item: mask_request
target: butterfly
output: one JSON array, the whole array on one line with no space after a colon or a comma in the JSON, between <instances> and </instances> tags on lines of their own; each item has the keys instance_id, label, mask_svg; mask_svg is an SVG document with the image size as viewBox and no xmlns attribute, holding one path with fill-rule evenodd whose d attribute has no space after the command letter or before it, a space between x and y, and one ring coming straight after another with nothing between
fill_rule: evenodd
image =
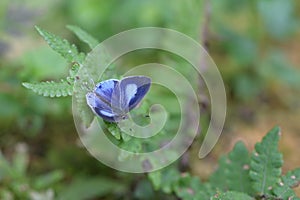
<instances>
[{"instance_id":1,"label":"butterfly","mask_svg":"<svg viewBox=\"0 0 300 200\"><path fill-rule=\"evenodd\" d=\"M151 78L144 76L130 76L122 79L121 80L113 79L106 80L101 82L96 85L93 91L86 94L86 100L88 105L94 113L102 118L106 121L111 122L118 122L122 120L127 118L127 114L140 103L149 90L151 85Z\"/></svg>"}]
</instances>

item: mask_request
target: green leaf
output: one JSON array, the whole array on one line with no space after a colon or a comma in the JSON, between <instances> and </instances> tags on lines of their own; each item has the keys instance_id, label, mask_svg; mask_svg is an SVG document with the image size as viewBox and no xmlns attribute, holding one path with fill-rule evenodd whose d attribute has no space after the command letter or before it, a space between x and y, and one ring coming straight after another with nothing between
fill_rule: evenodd
<instances>
[{"instance_id":1,"label":"green leaf","mask_svg":"<svg viewBox=\"0 0 300 200\"><path fill-rule=\"evenodd\" d=\"M123 132L120 130L120 134L123 141L126 142L127 142L132 139L132 136L128 135L127 133Z\"/></svg>"},{"instance_id":2,"label":"green leaf","mask_svg":"<svg viewBox=\"0 0 300 200\"><path fill-rule=\"evenodd\" d=\"M76 104L79 115L85 127L88 128L91 124L95 117L94 113L91 110L88 106L86 102L86 100L85 95L80 95L79 93L75 93L76 99Z\"/></svg>"},{"instance_id":3,"label":"green leaf","mask_svg":"<svg viewBox=\"0 0 300 200\"><path fill-rule=\"evenodd\" d=\"M58 53L63 57L70 63L76 62L80 64L84 61L85 56L83 53L79 53L75 45L73 44L71 45L68 41L57 36L40 28L37 26L35 26L36 29L39 33L46 41L52 49Z\"/></svg>"},{"instance_id":4,"label":"green leaf","mask_svg":"<svg viewBox=\"0 0 300 200\"><path fill-rule=\"evenodd\" d=\"M121 138L121 131L118 125L119 124L113 123L105 123L107 126L108 131L118 140L122 139Z\"/></svg>"},{"instance_id":5,"label":"green leaf","mask_svg":"<svg viewBox=\"0 0 300 200\"><path fill-rule=\"evenodd\" d=\"M216 187L225 191L228 190L232 190L246 193L251 194L252 192L251 184L251 180L249 175L250 163L250 158L249 153L243 142L237 142L232 151L230 152L228 156L222 158L219 162L219 167L217 171L211 176L210 181L212 185Z\"/></svg>"},{"instance_id":6,"label":"green leaf","mask_svg":"<svg viewBox=\"0 0 300 200\"><path fill-rule=\"evenodd\" d=\"M12 175L13 173L13 171L11 167L9 162L7 160L3 155L1 151L0 152L0 182L5 178Z\"/></svg>"},{"instance_id":7,"label":"green leaf","mask_svg":"<svg viewBox=\"0 0 300 200\"><path fill-rule=\"evenodd\" d=\"M142 149L142 140L138 138L133 138L127 141L123 141L119 146L121 148L125 150L126 151L122 151L118 157L119 160L122 161L126 160L130 158L131 158L132 154L131 153L136 153L140 153ZM127 152L132 152L130 153Z\"/></svg>"},{"instance_id":8,"label":"green leaf","mask_svg":"<svg viewBox=\"0 0 300 200\"><path fill-rule=\"evenodd\" d=\"M148 172L148 177L152 184L155 190L159 190L161 186L162 182L162 174L160 170L156 171L153 172L149 173Z\"/></svg>"},{"instance_id":9,"label":"green leaf","mask_svg":"<svg viewBox=\"0 0 300 200\"><path fill-rule=\"evenodd\" d=\"M209 184L203 184L201 183L199 178L197 177L193 177L189 174L185 173L181 175L181 176L177 183L174 183L174 190L177 196L184 200L191 200L198 199L196 200L208 199L212 195L213 191Z\"/></svg>"},{"instance_id":10,"label":"green leaf","mask_svg":"<svg viewBox=\"0 0 300 200\"><path fill-rule=\"evenodd\" d=\"M281 181L275 185L272 191L273 191L274 195L277 195L275 196L284 200L296 199L300 199L295 197L297 196L296 195L292 188L298 186L300 183L300 168L297 168L297 169L290 171L286 174L287 175L282 176Z\"/></svg>"},{"instance_id":11,"label":"green leaf","mask_svg":"<svg viewBox=\"0 0 300 200\"><path fill-rule=\"evenodd\" d=\"M270 82L273 81L282 82L280 83L285 84L290 87L299 88L300 80L300 70L295 67L291 64L286 56L280 51L276 51L272 50L274 51L270 51L266 57L260 64L257 68L257 71L262 78L262 79Z\"/></svg>"},{"instance_id":12,"label":"green leaf","mask_svg":"<svg viewBox=\"0 0 300 200\"><path fill-rule=\"evenodd\" d=\"M252 191L251 186L251 180L249 175L250 165L250 156L248 151L246 147L243 142L237 142L233 150L229 154L228 158L227 167L226 176L228 180L228 189L240 192L248 193L249 195Z\"/></svg>"},{"instance_id":13,"label":"green leaf","mask_svg":"<svg viewBox=\"0 0 300 200\"><path fill-rule=\"evenodd\" d=\"M248 74L239 74L238 76L234 77L233 78L232 87L237 97L238 98L244 101L249 101L249 99L250 99L257 96L261 90L262 86L262 83L260 79L257 79L257 77L253 77L252 75Z\"/></svg>"},{"instance_id":14,"label":"green leaf","mask_svg":"<svg viewBox=\"0 0 300 200\"><path fill-rule=\"evenodd\" d=\"M73 32L80 40L88 44L91 49L95 48L99 43L95 38L79 27L72 25L67 25L67 28Z\"/></svg>"},{"instance_id":15,"label":"green leaf","mask_svg":"<svg viewBox=\"0 0 300 200\"><path fill-rule=\"evenodd\" d=\"M211 196L211 200L253 200L255 199L251 197L246 194L239 192L231 191L227 191L229 192L215 194L212 198Z\"/></svg>"},{"instance_id":16,"label":"green leaf","mask_svg":"<svg viewBox=\"0 0 300 200\"><path fill-rule=\"evenodd\" d=\"M16 145L16 151L13 157L12 164L12 166L11 166L13 170L15 175L19 177L25 177L26 169L27 171L29 161L28 148L26 144L20 143Z\"/></svg>"},{"instance_id":17,"label":"green leaf","mask_svg":"<svg viewBox=\"0 0 300 200\"><path fill-rule=\"evenodd\" d=\"M199 177L193 177L188 173L180 173L177 168L172 167L168 167L161 170L149 173L148 176L149 179L152 183L155 190L160 190L168 194L175 193L179 198L184 200L203 199L208 199L214 192L212 188L211 188L209 184L201 184Z\"/></svg>"},{"instance_id":18,"label":"green leaf","mask_svg":"<svg viewBox=\"0 0 300 200\"><path fill-rule=\"evenodd\" d=\"M35 189L39 190L43 189L47 189L49 187L53 184L58 182L62 179L64 175L62 171L60 170L55 170L57 171L53 171L46 174L44 174L40 176L35 179L33 185Z\"/></svg>"},{"instance_id":19,"label":"green leaf","mask_svg":"<svg viewBox=\"0 0 300 200\"><path fill-rule=\"evenodd\" d=\"M209 181L211 183L212 187L219 189L223 191L225 191L227 188L227 179L225 174L226 168L226 164L227 156L222 156L219 158L218 165L219 165L217 170L210 176Z\"/></svg>"},{"instance_id":20,"label":"green leaf","mask_svg":"<svg viewBox=\"0 0 300 200\"><path fill-rule=\"evenodd\" d=\"M179 180L181 177L180 172L176 169L172 167L168 167L161 170L149 173L148 176L148 177L151 181L155 189L157 190L159 189L168 194L172 193L174 189L174 185L175 187L177 185Z\"/></svg>"},{"instance_id":21,"label":"green leaf","mask_svg":"<svg viewBox=\"0 0 300 200\"><path fill-rule=\"evenodd\" d=\"M144 179L140 181L139 181L136 186L134 192L134 199L145 200L155 199L156 193L155 193L151 184L148 179Z\"/></svg>"},{"instance_id":22,"label":"green leaf","mask_svg":"<svg viewBox=\"0 0 300 200\"><path fill-rule=\"evenodd\" d=\"M258 9L259 13L261 16L267 31L272 36L279 39L288 35L296 28L297 24L297 23L294 16L294 8L295 6L293 0L260 0L256 2L258 3Z\"/></svg>"},{"instance_id":23,"label":"green leaf","mask_svg":"<svg viewBox=\"0 0 300 200\"><path fill-rule=\"evenodd\" d=\"M162 179L162 191L168 194L170 194L173 190L174 186L177 184L181 177L181 175L178 169L172 168L168 168L164 169L161 177Z\"/></svg>"},{"instance_id":24,"label":"green leaf","mask_svg":"<svg viewBox=\"0 0 300 200\"><path fill-rule=\"evenodd\" d=\"M62 190L58 197L58 199L69 199L76 200L91 199L95 199L113 193L122 193L125 191L125 187L120 181L109 179L102 177L84 177L86 178L81 177L83 178L78 178L72 182L69 186Z\"/></svg>"},{"instance_id":25,"label":"green leaf","mask_svg":"<svg viewBox=\"0 0 300 200\"><path fill-rule=\"evenodd\" d=\"M30 89L34 92L40 95L42 95L48 97L56 97L67 96L71 96L73 92L73 84L67 81L62 79L60 82L49 81L37 83L29 83L25 82L21 84L28 89Z\"/></svg>"},{"instance_id":26,"label":"green leaf","mask_svg":"<svg viewBox=\"0 0 300 200\"><path fill-rule=\"evenodd\" d=\"M87 74L86 68L80 68L78 72L79 79L75 79L73 91L73 109L77 109L75 113L78 113L80 118L85 126L86 128L90 126L92 122L95 117L94 113L91 110L87 104L86 99L86 94L91 91L93 87L94 89L94 84L91 80L89 74L88 72Z\"/></svg>"},{"instance_id":27,"label":"green leaf","mask_svg":"<svg viewBox=\"0 0 300 200\"><path fill-rule=\"evenodd\" d=\"M280 136L280 127L275 127L263 138L262 142L255 145L255 150L251 156L250 171L250 176L253 182L253 187L254 191L261 195L271 194L271 190L274 185L280 180L281 171L281 167L283 162L282 158L282 154L278 150L278 144Z\"/></svg>"}]
</instances>

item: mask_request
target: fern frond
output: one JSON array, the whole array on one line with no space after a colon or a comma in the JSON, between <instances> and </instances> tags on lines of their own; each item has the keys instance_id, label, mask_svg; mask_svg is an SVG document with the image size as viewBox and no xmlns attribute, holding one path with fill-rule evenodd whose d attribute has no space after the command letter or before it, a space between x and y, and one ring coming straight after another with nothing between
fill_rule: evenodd
<instances>
[{"instance_id":1,"label":"fern frond","mask_svg":"<svg viewBox=\"0 0 300 200\"><path fill-rule=\"evenodd\" d=\"M162 184L162 173L159 169L158 171L156 171L148 173L148 178L151 182L154 188L154 190L159 190L161 188Z\"/></svg>"},{"instance_id":2,"label":"fern frond","mask_svg":"<svg viewBox=\"0 0 300 200\"><path fill-rule=\"evenodd\" d=\"M161 190L168 194L175 193L177 197L184 200L203 199L209 199L209 197L215 193L215 192L208 183L202 183L198 177L192 176L188 173L181 174L177 169L170 167L165 168L165 169L149 173L148 177L154 186L155 190Z\"/></svg>"},{"instance_id":3,"label":"fern frond","mask_svg":"<svg viewBox=\"0 0 300 200\"><path fill-rule=\"evenodd\" d=\"M246 147L243 142L238 142L234 147L234 149L229 153L228 158L226 176L228 180L228 189L236 191L251 194L252 190L251 185L251 180L249 175L250 165L250 156L248 151Z\"/></svg>"},{"instance_id":4,"label":"fern frond","mask_svg":"<svg viewBox=\"0 0 300 200\"><path fill-rule=\"evenodd\" d=\"M229 192L222 193L218 193L214 195L214 196L209 199L213 200L253 200L255 199L243 193L234 191L227 191Z\"/></svg>"},{"instance_id":5,"label":"fern frond","mask_svg":"<svg viewBox=\"0 0 300 200\"><path fill-rule=\"evenodd\" d=\"M72 84L65 80L61 80L60 82L49 81L37 83L29 83L25 82L21 84L28 89L30 89L34 92L40 95L42 95L48 97L56 97L67 96L71 96L73 91L73 84Z\"/></svg>"},{"instance_id":6,"label":"fern frond","mask_svg":"<svg viewBox=\"0 0 300 200\"><path fill-rule=\"evenodd\" d=\"M219 168L212 175L210 179L211 185L218 189L222 189L223 191L230 190L252 194L251 184L251 180L249 175L250 163L250 156L248 151L243 142L237 142L232 151L230 152L228 156L223 157L219 162Z\"/></svg>"},{"instance_id":7,"label":"fern frond","mask_svg":"<svg viewBox=\"0 0 300 200\"><path fill-rule=\"evenodd\" d=\"M282 158L282 154L278 150L278 144L280 136L280 127L275 127L263 138L262 142L255 145L255 150L251 157L250 170L250 176L253 182L253 187L254 191L260 195L264 195L271 194L272 187L280 180L281 171L281 167L283 162Z\"/></svg>"},{"instance_id":8,"label":"fern frond","mask_svg":"<svg viewBox=\"0 0 300 200\"><path fill-rule=\"evenodd\" d=\"M85 127L88 128L92 122L95 116L92 112L88 106L86 102L86 98L85 96L86 92L81 91L77 90L74 90L74 94L73 98L75 98L75 102L77 111L78 112L81 119Z\"/></svg>"},{"instance_id":9,"label":"fern frond","mask_svg":"<svg viewBox=\"0 0 300 200\"><path fill-rule=\"evenodd\" d=\"M132 154L130 154L127 152L140 153L142 150L142 143L143 141L137 138L133 138L125 142L123 142L119 145L118 145L120 148L126 150L124 151L123 151L119 154L118 159L120 161L130 160L132 158Z\"/></svg>"},{"instance_id":10,"label":"fern frond","mask_svg":"<svg viewBox=\"0 0 300 200\"><path fill-rule=\"evenodd\" d=\"M120 140L121 138L121 131L119 127L116 123L106 123L107 127L106 125L108 131L116 138L114 139Z\"/></svg>"},{"instance_id":11,"label":"fern frond","mask_svg":"<svg viewBox=\"0 0 300 200\"><path fill-rule=\"evenodd\" d=\"M84 68L81 68L82 71L77 73L81 74L80 75L80 79L76 80L74 83L74 87L73 106L75 103L75 107L85 127L89 127L93 120L95 116L91 110L88 106L86 102L86 95L89 89L93 89L94 85L89 85L90 82L89 81L90 78L88 73L87 72ZM85 88L83 87L85 84Z\"/></svg>"},{"instance_id":12,"label":"fern frond","mask_svg":"<svg viewBox=\"0 0 300 200\"><path fill-rule=\"evenodd\" d=\"M290 171L286 174L287 175L282 176L281 181L274 186L273 191L274 195L277 195L275 196L284 200L295 199L300 199L300 198L297 198L295 193L292 188L298 186L300 183L300 168L297 168L297 169Z\"/></svg>"},{"instance_id":13,"label":"fern frond","mask_svg":"<svg viewBox=\"0 0 300 200\"><path fill-rule=\"evenodd\" d=\"M70 75L69 79L70 77L73 81L73 84L75 79L75 78L80 68L80 64L76 63L73 63L69 71L69 77Z\"/></svg>"},{"instance_id":14,"label":"fern frond","mask_svg":"<svg viewBox=\"0 0 300 200\"><path fill-rule=\"evenodd\" d=\"M184 174L184 176L181 176L178 182L173 186L175 194L180 198L184 200L205 199L209 199L209 198L214 192L210 186L209 184L202 184L199 178L194 176L194 177L189 174Z\"/></svg>"},{"instance_id":15,"label":"fern frond","mask_svg":"<svg viewBox=\"0 0 300 200\"><path fill-rule=\"evenodd\" d=\"M73 32L79 39L87 44L88 44L91 49L95 48L99 43L95 38L79 27L72 25L67 25L67 28Z\"/></svg>"},{"instance_id":16,"label":"fern frond","mask_svg":"<svg viewBox=\"0 0 300 200\"><path fill-rule=\"evenodd\" d=\"M35 26L36 29L39 33L46 41L51 48L58 53L63 57L70 63L76 62L80 64L82 64L85 58L85 54L81 53L79 53L75 45L73 43L72 45L65 39L60 38L60 37L53 34L49 32L44 30L37 26Z\"/></svg>"},{"instance_id":17,"label":"fern frond","mask_svg":"<svg viewBox=\"0 0 300 200\"><path fill-rule=\"evenodd\" d=\"M209 182L212 186L213 187L219 190L225 191L228 188L226 182L227 184L227 179L225 173L226 169L225 165L226 167L227 156L224 155L220 157L218 161L218 166L217 170L213 172L209 179Z\"/></svg>"}]
</instances>

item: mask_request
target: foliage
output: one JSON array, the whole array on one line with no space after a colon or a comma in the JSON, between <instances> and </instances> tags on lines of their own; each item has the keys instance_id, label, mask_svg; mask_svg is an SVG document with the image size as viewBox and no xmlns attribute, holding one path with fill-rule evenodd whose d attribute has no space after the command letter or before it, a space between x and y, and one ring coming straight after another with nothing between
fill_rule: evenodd
<instances>
[{"instance_id":1,"label":"foliage","mask_svg":"<svg viewBox=\"0 0 300 200\"><path fill-rule=\"evenodd\" d=\"M167 168L160 171L150 173L148 177L152 180L153 185L156 190L161 190L169 194L174 193L183 200L198 199L223 199L237 200L244 199L280 199L284 200L299 199L292 189L299 184L300 167L294 170L289 172L285 175L281 175L282 156L278 151L278 146L280 131L279 127L275 127L264 137L261 143L257 143L251 157L243 142L238 142L230 153L226 156L221 157L219 161L219 167L210 177L209 181L202 183L199 178L193 177L187 173L182 174L173 168Z\"/></svg>"},{"instance_id":2,"label":"foliage","mask_svg":"<svg viewBox=\"0 0 300 200\"><path fill-rule=\"evenodd\" d=\"M210 182L216 187L225 191L228 190L232 190L246 193L251 194L252 192L251 183L249 175L250 166L249 165L250 160L248 150L242 142L238 142L228 156L221 157L219 161L219 169L212 174L210 178Z\"/></svg>"},{"instance_id":3,"label":"foliage","mask_svg":"<svg viewBox=\"0 0 300 200\"><path fill-rule=\"evenodd\" d=\"M80 28L76 26L72 25L68 25L67 28L76 34L76 35L79 39L87 44L88 44L91 49L96 47L97 46L99 42L93 37L86 32Z\"/></svg>"},{"instance_id":4,"label":"foliage","mask_svg":"<svg viewBox=\"0 0 300 200\"><path fill-rule=\"evenodd\" d=\"M174 194L184 200L195 199L251 199L255 198L260 199L274 199L278 198L287 199L296 198L295 194L291 188L299 182L299 169L287 173L286 176L281 175L282 157L278 150L278 145L280 133L280 129L276 126L263 138L262 142L255 145L255 151L250 155L246 147L242 142L238 142L230 153L226 156L221 157L219 161L219 167L211 176L208 182L201 182L199 178L192 176L188 173L181 174L178 170L173 167L154 172L148 174L148 177L151 181L155 190L160 190L168 194ZM78 55L84 55L74 50L76 47L70 44L65 40L59 38L54 35L40 29L38 29L41 34L53 49L57 51L69 61L82 62L78 60ZM108 123L104 123L108 131L115 139L121 148L134 152L139 152L143 149L140 141L124 135L126 135L114 124ZM24 85L36 92L40 91L39 87L43 86L43 91L39 93L45 96L58 96L62 89L52 84L52 89L45 87L46 82L34 85L26 84ZM96 40L77 27L71 26L71 30L75 31L81 40L86 41L92 48ZM112 188L109 187L103 191L92 189L95 184L91 184L89 193L85 188L85 196L78 198L81 199L91 197L94 195L101 195L103 192L112 190L114 184L109 184ZM119 155L119 160L129 159L127 155ZM145 113L149 107L145 106L138 112ZM70 77L74 78L77 74L71 69ZM77 53L66 54L68 51ZM155 140L151 140L152 146ZM77 188L76 184L73 188ZM68 195L67 191L64 195ZM97 179L95 181L98 185ZM70 193L71 196L75 194Z\"/></svg>"},{"instance_id":5,"label":"foliage","mask_svg":"<svg viewBox=\"0 0 300 200\"><path fill-rule=\"evenodd\" d=\"M101 177L79 177L77 178L69 185L63 190L62 190L58 196L58 199L91 199L91 198L104 196L111 193L115 193L120 195L125 192L123 190L127 189L123 184L115 180L110 179L106 178L99 176Z\"/></svg>"},{"instance_id":6,"label":"foliage","mask_svg":"<svg viewBox=\"0 0 300 200\"><path fill-rule=\"evenodd\" d=\"M280 131L278 127L277 127L272 130L269 133L263 140L261 143L256 144L255 151L252 156L250 165L251 167L250 175L252 180L254 181L253 188L256 192L262 195L271 194L271 189L273 185L279 181L281 173L281 167L283 162L282 156L278 151L278 144Z\"/></svg>"},{"instance_id":7,"label":"foliage","mask_svg":"<svg viewBox=\"0 0 300 200\"><path fill-rule=\"evenodd\" d=\"M38 176L32 176L29 171L29 162L28 147L24 144L18 144L16 147L16 151L13 156L11 162L3 157L2 153L0 153L0 198L4 200L13 199L50 200L57 199L85 199L95 197L101 197L114 192L121 195L127 187L118 181L101 176L95 177L82 177L78 176L71 184L61 185L62 181L65 176L62 170L56 170L44 173ZM56 191L60 191L57 195Z\"/></svg>"},{"instance_id":8,"label":"foliage","mask_svg":"<svg viewBox=\"0 0 300 200\"><path fill-rule=\"evenodd\" d=\"M215 195L215 196L210 199L215 200L241 200L239 199L248 200L252 200L254 199L249 196L243 193L237 192L227 191L229 192L225 192L220 194L219 193Z\"/></svg>"},{"instance_id":9,"label":"foliage","mask_svg":"<svg viewBox=\"0 0 300 200\"><path fill-rule=\"evenodd\" d=\"M232 0L220 3L218 0L213 0L212 5L214 12L212 16L212 25L215 31L213 33L219 36L217 49L221 50L216 55L222 55L226 52L228 60L223 57L220 62L220 66L228 66L220 69L226 82L230 85L229 87L232 93L233 99L240 100L247 102L259 101L259 96L272 91L271 87L275 82L279 88L289 86L287 87L292 88L299 84L300 76L300 72L295 63L293 63L287 58L290 54L289 50L285 50L281 45L277 46L273 43L286 41L285 45L290 43L286 40L291 36L297 33L299 21L299 17L295 17L296 7L295 8L296 1L290 0L276 0L272 1L266 0L256 0L252 1L244 0L240 1ZM284 102L285 98L279 95L278 99ZM216 42L212 41L213 45Z\"/></svg>"},{"instance_id":10,"label":"foliage","mask_svg":"<svg viewBox=\"0 0 300 200\"><path fill-rule=\"evenodd\" d=\"M40 28L36 26L36 28L39 33L47 42L52 49L58 53L69 62L72 66L69 73L69 76L61 80L61 82L57 82L51 81L39 83L40 84L23 83L23 86L34 91L34 92L44 96L57 97L63 96L72 95L73 89L73 85L75 80L75 76L77 72L85 57L84 53L79 53L76 46L73 43L72 45L66 40L59 37ZM70 29L78 32L82 31L79 33L84 34L84 32L78 28L74 26L70 26ZM83 35L88 38L85 41L89 42L91 37L87 34Z\"/></svg>"},{"instance_id":11,"label":"foliage","mask_svg":"<svg viewBox=\"0 0 300 200\"><path fill-rule=\"evenodd\" d=\"M107 1L87 0L45 1L41 2L30 0L22 2L3 0L0 4L0 64L1 68L0 79L0 130L0 145L2 153L0 160L0 199L64 199L167 199L246 199L296 199L293 189L299 182L299 168L281 175L282 158L278 152L277 143L269 139L260 143L255 151L250 155L243 143L238 142L232 151L219 159L219 167L206 182L188 173L180 173L176 164L164 170L149 174L148 177L124 174L108 169L87 156L86 152L76 146L81 146L76 140L77 135L74 130L70 110L70 98L58 98L54 101L43 96L58 97L74 95L73 86L77 72L85 56L82 50L95 47L97 43L111 35L130 28L145 26L157 26L175 29L192 37L197 40L202 40L203 1L194 0L188 1L175 0L171 2L155 0L151 1L129 0L123 3L116 0ZM270 116L278 107L278 101L293 110L298 101L295 94L299 91L300 70L294 66L297 61L298 50L297 46L299 25L299 2L292 0L231 0L225 1L211 0L211 15L207 38L209 52L217 63L227 86L229 105L255 110L255 115L260 115L261 105L271 107ZM159 102L170 107L171 119L166 128L160 133L161 137L142 143L123 134L118 128L108 124L103 124L112 140L125 149L135 151L156 149L162 140L166 143L177 124L176 102L165 92L148 95L153 99L158 96ZM58 32L72 43L42 29L37 28L56 53L49 48L37 47L39 40L32 40L30 35L33 24ZM85 104L85 98L80 98L82 117L87 126L94 117ZM19 151L10 150L20 141L28 143L30 155L15 156ZM90 31L96 39L77 26L66 26L86 45L79 42L70 34L59 29L66 24L76 24ZM184 72L189 79L194 75L184 67L183 63L177 62L178 70ZM201 128L205 129L206 122L210 118L201 112ZM137 111L142 113L149 112L147 102L142 103L143 108ZM113 68L103 79L117 76ZM21 81L28 81L24 86L41 96L28 92L21 85ZM140 57L133 57L128 63L140 63ZM156 61L153 55L146 57L151 62ZM120 155L118 159L129 159L127 155ZM277 136L271 133L273 139L277 142ZM268 155L272 162L265 162ZM206 102L204 110L210 106ZM65 66L71 68L68 73ZM59 55L65 56L64 61ZM273 161L276 166L270 166ZM25 168L21 163L27 163ZM19 164L24 167L14 167Z\"/></svg>"},{"instance_id":12,"label":"foliage","mask_svg":"<svg viewBox=\"0 0 300 200\"><path fill-rule=\"evenodd\" d=\"M74 44L70 45L68 41L57 36L42 29L37 26L36 25L36 29L39 33L42 36L52 49L58 53L70 63L75 62L81 64L82 64L83 61L85 57L83 53L79 53L76 46Z\"/></svg>"},{"instance_id":13,"label":"foliage","mask_svg":"<svg viewBox=\"0 0 300 200\"><path fill-rule=\"evenodd\" d=\"M298 167L297 169L290 171L285 175L281 177L281 180L275 184L273 191L276 196L283 199L287 199L291 197L295 196L294 191L290 188L296 187L299 185L300 181L300 170Z\"/></svg>"},{"instance_id":14,"label":"foliage","mask_svg":"<svg viewBox=\"0 0 300 200\"><path fill-rule=\"evenodd\" d=\"M0 153L0 182L1 180L0 189L0 199L32 199L36 200L45 199L51 200L54 199L54 193L53 186L63 179L64 176L63 171L59 170L49 172L36 177L32 177L28 172L28 168L29 160L27 149L28 147L24 144L18 144L16 147L16 151L14 154L11 162L3 157L2 153Z\"/></svg>"},{"instance_id":15,"label":"foliage","mask_svg":"<svg viewBox=\"0 0 300 200\"><path fill-rule=\"evenodd\" d=\"M23 86L34 91L36 93L40 95L42 95L46 97L58 97L71 95L73 91L73 87L72 87L71 83L64 81L66 80L61 80L61 82L53 82L55 81L48 82L50 81L39 83L40 84L23 83Z\"/></svg>"}]
</instances>

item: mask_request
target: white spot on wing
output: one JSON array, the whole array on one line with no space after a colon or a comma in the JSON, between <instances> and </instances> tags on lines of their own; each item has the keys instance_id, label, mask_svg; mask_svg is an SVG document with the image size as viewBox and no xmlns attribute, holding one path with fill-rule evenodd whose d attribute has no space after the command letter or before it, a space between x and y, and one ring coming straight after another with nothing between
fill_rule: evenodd
<instances>
[{"instance_id":1,"label":"white spot on wing","mask_svg":"<svg viewBox=\"0 0 300 200\"><path fill-rule=\"evenodd\" d=\"M107 112L103 110L101 110L100 113L108 117L113 117L115 115L109 112Z\"/></svg>"},{"instance_id":2,"label":"white spot on wing","mask_svg":"<svg viewBox=\"0 0 300 200\"><path fill-rule=\"evenodd\" d=\"M135 84L129 84L127 85L126 86L125 93L127 101L127 105L128 105L131 99L136 95L137 91L137 85Z\"/></svg>"}]
</instances>

